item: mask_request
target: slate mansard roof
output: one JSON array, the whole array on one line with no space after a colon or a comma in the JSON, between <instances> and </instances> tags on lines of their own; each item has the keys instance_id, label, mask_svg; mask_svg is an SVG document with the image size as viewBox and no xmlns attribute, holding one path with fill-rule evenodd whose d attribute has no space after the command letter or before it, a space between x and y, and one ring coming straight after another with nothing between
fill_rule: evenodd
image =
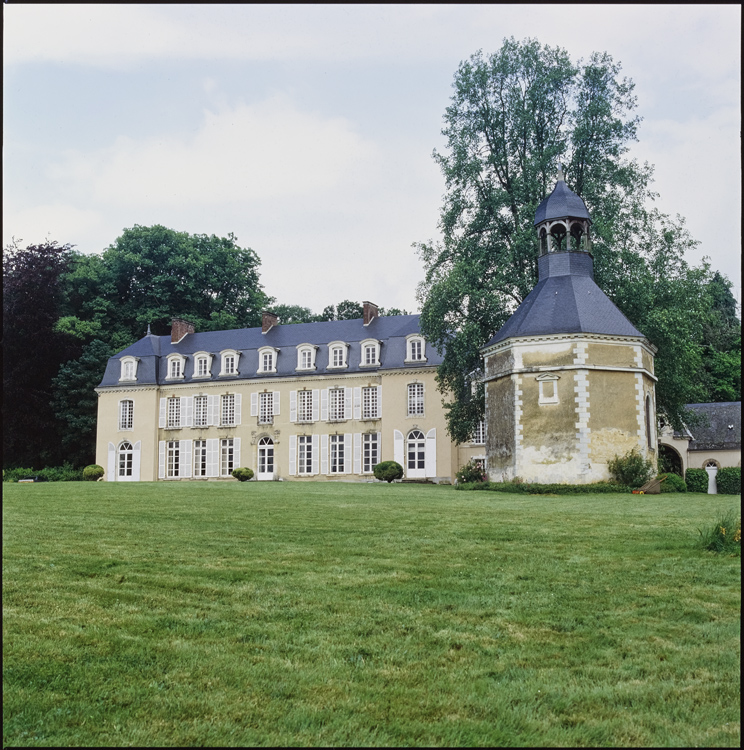
<instances>
[{"instance_id":1,"label":"slate mansard roof","mask_svg":"<svg viewBox=\"0 0 744 750\"><path fill-rule=\"evenodd\" d=\"M426 347L426 360L412 364L405 364L407 349L406 336L420 334L419 315L376 317L365 327L362 319L296 324L276 325L263 335L261 327L188 334L180 342L172 344L170 335L162 336L148 335L109 359L100 387L120 386L121 358L132 356L139 358L136 384L199 383L320 375L346 375L350 373L373 373L386 370L440 365L442 358L429 343ZM302 344L316 345L316 369L311 371L297 371L297 347ZM347 368L328 368L328 343L342 342L348 345ZM216 376L220 369L220 352L232 349L240 353L237 376ZM361 366L361 342L369 339L380 340L379 366ZM179 381L166 380L168 355L176 353L186 356L185 377ZM259 373L259 349L268 346L279 350L276 363L277 373ZM214 355L210 378L194 378L194 353L205 352Z\"/></svg>"},{"instance_id":2,"label":"slate mansard roof","mask_svg":"<svg viewBox=\"0 0 744 750\"><path fill-rule=\"evenodd\" d=\"M538 259L539 276L540 280L505 324L486 345L485 349L513 337L584 333L624 337L645 338L597 285L593 278L593 258L586 252L565 252L545 255Z\"/></svg>"}]
</instances>

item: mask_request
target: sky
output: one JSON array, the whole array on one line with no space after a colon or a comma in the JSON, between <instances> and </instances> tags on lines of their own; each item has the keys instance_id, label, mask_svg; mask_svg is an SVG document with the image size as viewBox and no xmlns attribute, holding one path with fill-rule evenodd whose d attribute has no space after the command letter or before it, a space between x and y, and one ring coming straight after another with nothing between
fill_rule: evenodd
<instances>
[{"instance_id":1,"label":"sky","mask_svg":"<svg viewBox=\"0 0 744 750\"><path fill-rule=\"evenodd\" d=\"M564 47L574 61L604 50L622 65L622 74L635 81L641 127L628 156L655 165L656 205L667 214L682 215L700 246L685 259L696 265L705 257L735 284L734 293L741 304L741 9L740 5L20 5L4 3L3 248L15 238L24 246L49 240L72 244L83 253L101 253L129 226L158 224L195 234L236 235L239 245L257 252L263 289L279 303L305 306L316 312L347 298L417 312L416 289L425 272L413 244L441 238L437 222L446 185L431 153L446 151L441 129L457 66L477 51L496 53L505 37L535 38L545 45Z\"/></svg>"}]
</instances>

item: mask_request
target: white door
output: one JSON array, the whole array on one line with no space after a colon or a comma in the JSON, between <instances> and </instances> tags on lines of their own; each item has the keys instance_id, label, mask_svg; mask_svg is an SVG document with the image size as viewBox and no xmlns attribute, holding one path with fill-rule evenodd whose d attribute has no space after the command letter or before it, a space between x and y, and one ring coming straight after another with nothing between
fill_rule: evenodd
<instances>
[{"instance_id":1,"label":"white door","mask_svg":"<svg viewBox=\"0 0 744 750\"><path fill-rule=\"evenodd\" d=\"M426 442L424 434L419 430L414 430L409 433L407 440L406 461L406 478L425 478L426 474Z\"/></svg>"},{"instance_id":2,"label":"white door","mask_svg":"<svg viewBox=\"0 0 744 750\"><path fill-rule=\"evenodd\" d=\"M274 447L273 442L270 438L264 437L259 440L258 447L258 468L256 478L260 481L274 479Z\"/></svg>"},{"instance_id":3,"label":"white door","mask_svg":"<svg viewBox=\"0 0 744 750\"><path fill-rule=\"evenodd\" d=\"M711 461L706 464L705 468L708 475L708 494L717 494L717 484L716 477L718 470L717 464Z\"/></svg>"}]
</instances>

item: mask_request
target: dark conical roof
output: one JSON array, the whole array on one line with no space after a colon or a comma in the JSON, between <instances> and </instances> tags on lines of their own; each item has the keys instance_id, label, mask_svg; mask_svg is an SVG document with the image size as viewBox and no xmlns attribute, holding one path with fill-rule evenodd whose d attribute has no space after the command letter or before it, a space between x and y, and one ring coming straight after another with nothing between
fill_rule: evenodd
<instances>
[{"instance_id":1,"label":"dark conical roof","mask_svg":"<svg viewBox=\"0 0 744 750\"><path fill-rule=\"evenodd\" d=\"M543 221L568 217L578 218L591 220L583 200L567 186L563 179L559 179L550 195L543 199L536 211L534 225L538 225Z\"/></svg>"}]
</instances>

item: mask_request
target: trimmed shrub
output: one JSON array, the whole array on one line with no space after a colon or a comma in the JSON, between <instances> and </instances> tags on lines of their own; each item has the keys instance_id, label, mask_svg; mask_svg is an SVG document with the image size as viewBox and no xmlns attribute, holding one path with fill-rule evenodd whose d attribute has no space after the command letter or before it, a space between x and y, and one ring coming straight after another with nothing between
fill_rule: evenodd
<instances>
[{"instance_id":1,"label":"trimmed shrub","mask_svg":"<svg viewBox=\"0 0 744 750\"><path fill-rule=\"evenodd\" d=\"M481 460L472 459L456 473L456 483L458 484L462 483L483 482L487 480L487 476L483 468Z\"/></svg>"},{"instance_id":2,"label":"trimmed shrub","mask_svg":"<svg viewBox=\"0 0 744 750\"><path fill-rule=\"evenodd\" d=\"M83 481L83 469L76 469L69 462L60 467L47 467L36 473L48 481L56 482L73 481Z\"/></svg>"},{"instance_id":3,"label":"trimmed shrub","mask_svg":"<svg viewBox=\"0 0 744 750\"><path fill-rule=\"evenodd\" d=\"M685 478L686 484L689 492L707 493L708 489L708 475L705 469L700 469L690 468L686 471Z\"/></svg>"},{"instance_id":4,"label":"trimmed shrub","mask_svg":"<svg viewBox=\"0 0 744 750\"><path fill-rule=\"evenodd\" d=\"M82 476L85 481L97 481L101 477L103 477L105 472L103 467L97 464L93 464L85 467L82 472Z\"/></svg>"},{"instance_id":5,"label":"trimmed shrub","mask_svg":"<svg viewBox=\"0 0 744 750\"><path fill-rule=\"evenodd\" d=\"M660 489L661 493L678 492L687 492L687 486L683 478L673 473L668 473L666 474L661 474L658 478L666 477L664 481L661 482Z\"/></svg>"},{"instance_id":6,"label":"trimmed shrub","mask_svg":"<svg viewBox=\"0 0 744 750\"><path fill-rule=\"evenodd\" d=\"M401 479L403 477L404 473L403 467L398 463L394 461L385 461L375 465L373 469L374 476L379 480L390 483L397 479Z\"/></svg>"},{"instance_id":7,"label":"trimmed shrub","mask_svg":"<svg viewBox=\"0 0 744 750\"><path fill-rule=\"evenodd\" d=\"M618 483L631 487L636 488L640 487L648 481L655 472L655 467L653 462L648 459L644 459L640 452L637 448L634 448L622 457L615 456L608 464L608 468L611 474Z\"/></svg>"},{"instance_id":8,"label":"trimmed shrub","mask_svg":"<svg viewBox=\"0 0 744 750\"><path fill-rule=\"evenodd\" d=\"M20 479L36 475L35 470L30 468L13 468L4 470L3 477L3 482L16 482Z\"/></svg>"},{"instance_id":9,"label":"trimmed shrub","mask_svg":"<svg viewBox=\"0 0 744 750\"><path fill-rule=\"evenodd\" d=\"M741 494L741 471L740 467L726 467L718 470L716 477L717 490L719 494L725 494L736 495Z\"/></svg>"},{"instance_id":10,"label":"trimmed shrub","mask_svg":"<svg viewBox=\"0 0 744 750\"><path fill-rule=\"evenodd\" d=\"M253 478L254 474L253 470L244 466L243 468L237 468L232 470L232 476L241 482L249 481Z\"/></svg>"},{"instance_id":11,"label":"trimmed shrub","mask_svg":"<svg viewBox=\"0 0 744 750\"><path fill-rule=\"evenodd\" d=\"M517 483L513 482L479 482L458 484L454 489L464 491L472 491L477 490L536 495L564 495L579 494L630 493L631 489L624 485L602 482L583 485L526 483L521 481Z\"/></svg>"},{"instance_id":12,"label":"trimmed shrub","mask_svg":"<svg viewBox=\"0 0 744 750\"><path fill-rule=\"evenodd\" d=\"M699 530L700 538L700 545L706 550L720 554L741 555L741 519L738 510L732 509L719 518L717 522L707 529Z\"/></svg>"}]
</instances>

